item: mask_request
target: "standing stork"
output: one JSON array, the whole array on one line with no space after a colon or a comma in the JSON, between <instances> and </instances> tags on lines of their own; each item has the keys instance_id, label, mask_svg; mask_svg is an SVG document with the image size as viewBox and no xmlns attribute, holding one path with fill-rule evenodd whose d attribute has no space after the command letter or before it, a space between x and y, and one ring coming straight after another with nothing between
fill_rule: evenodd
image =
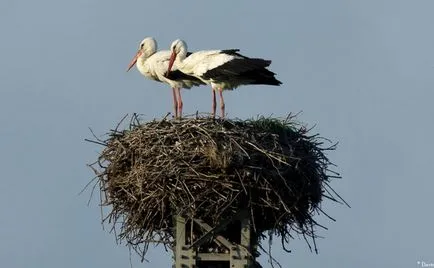
<instances>
[{"instance_id":1,"label":"standing stork","mask_svg":"<svg viewBox=\"0 0 434 268\"><path fill-rule=\"evenodd\" d=\"M194 86L205 84L203 81L195 77L184 73L173 67L171 71L167 73L168 70L171 53L170 51L157 51L157 43L155 39L151 37L147 37L140 42L138 51L130 63L127 70L128 71L135 65L141 74L149 79L168 84L172 89L174 106L175 118L182 117L182 112L183 104L180 90L183 88L189 89Z\"/></svg>"},{"instance_id":2,"label":"standing stork","mask_svg":"<svg viewBox=\"0 0 434 268\"><path fill-rule=\"evenodd\" d=\"M225 105L222 92L224 90L231 90L241 85L249 85L247 84L257 85L261 84L266 85L273 85L277 86L282 83L275 78L275 74L267 69L272 61L258 58L249 58L238 53L240 49L216 50L206 50L188 54L187 45L184 40L176 39L171 45L171 55L168 70L168 75L174 67L187 75L191 75L200 79L207 84L210 84L212 89L212 116L215 117L216 103L216 89L219 93L220 101L221 118L225 116Z\"/></svg>"}]
</instances>

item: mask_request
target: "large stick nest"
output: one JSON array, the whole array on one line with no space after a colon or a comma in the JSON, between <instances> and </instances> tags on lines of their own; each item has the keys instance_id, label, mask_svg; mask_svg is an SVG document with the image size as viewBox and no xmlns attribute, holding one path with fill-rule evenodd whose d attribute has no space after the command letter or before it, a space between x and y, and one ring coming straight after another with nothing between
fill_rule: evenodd
<instances>
[{"instance_id":1,"label":"large stick nest","mask_svg":"<svg viewBox=\"0 0 434 268\"><path fill-rule=\"evenodd\" d=\"M312 218L315 212L321 211L320 204L324 196L334 200L337 195L328 185L329 179L338 176L329 170L330 163L323 151L333 149L334 145L327 147L322 146L325 140L315 135L308 135L306 128L299 125L292 116L282 120L266 118L245 121L237 120L216 120L208 118L185 118L181 120L156 120L145 123L140 123L135 116L126 130L112 130L109 134L109 138L100 142L105 146L97 161L98 166L94 165L103 195L102 205L112 208L105 220L110 222L115 230L121 230L116 234L117 238L134 247L142 246L144 255L150 242L173 243L173 215L181 215L187 218L199 218L212 226L224 219L229 219L242 209L247 209L250 213L254 231L259 235L266 231L270 231L280 236L287 243L293 232L300 233L304 236L315 237L314 228L317 224Z\"/></svg>"}]
</instances>

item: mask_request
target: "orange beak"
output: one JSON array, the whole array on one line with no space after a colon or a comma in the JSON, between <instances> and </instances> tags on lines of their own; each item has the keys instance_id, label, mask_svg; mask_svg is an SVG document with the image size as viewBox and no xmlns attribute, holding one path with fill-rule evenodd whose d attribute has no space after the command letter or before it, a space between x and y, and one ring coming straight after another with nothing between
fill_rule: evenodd
<instances>
[{"instance_id":1,"label":"orange beak","mask_svg":"<svg viewBox=\"0 0 434 268\"><path fill-rule=\"evenodd\" d=\"M127 72L135 65L139 57L140 57L142 53L143 52L139 50L134 57L130 63L128 67Z\"/></svg>"},{"instance_id":2,"label":"orange beak","mask_svg":"<svg viewBox=\"0 0 434 268\"><path fill-rule=\"evenodd\" d=\"M175 51L173 51L170 58L169 63L168 69L166 75L167 76L170 72L172 68L177 55Z\"/></svg>"}]
</instances>

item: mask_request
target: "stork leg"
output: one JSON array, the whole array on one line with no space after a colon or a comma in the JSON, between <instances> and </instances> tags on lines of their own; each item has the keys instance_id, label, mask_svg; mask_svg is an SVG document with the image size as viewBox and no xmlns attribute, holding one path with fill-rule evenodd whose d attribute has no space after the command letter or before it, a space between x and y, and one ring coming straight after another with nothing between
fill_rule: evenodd
<instances>
[{"instance_id":1,"label":"stork leg","mask_svg":"<svg viewBox=\"0 0 434 268\"><path fill-rule=\"evenodd\" d=\"M174 111L174 117L177 118L178 118L178 104L176 92L176 90L173 86L172 90L173 96L173 101L174 105L173 103L174 107L173 105Z\"/></svg>"},{"instance_id":2,"label":"stork leg","mask_svg":"<svg viewBox=\"0 0 434 268\"><path fill-rule=\"evenodd\" d=\"M212 86L212 114L211 112L212 118L215 118L216 108L216 94L214 89Z\"/></svg>"},{"instance_id":3,"label":"stork leg","mask_svg":"<svg viewBox=\"0 0 434 268\"><path fill-rule=\"evenodd\" d=\"M223 92L222 88L219 88L220 104L221 113L221 117L224 118L225 116L225 105L223 95L222 91Z\"/></svg>"},{"instance_id":4,"label":"stork leg","mask_svg":"<svg viewBox=\"0 0 434 268\"><path fill-rule=\"evenodd\" d=\"M181 93L181 88L177 88L178 102L178 115L180 119L182 116L183 103Z\"/></svg>"}]
</instances>

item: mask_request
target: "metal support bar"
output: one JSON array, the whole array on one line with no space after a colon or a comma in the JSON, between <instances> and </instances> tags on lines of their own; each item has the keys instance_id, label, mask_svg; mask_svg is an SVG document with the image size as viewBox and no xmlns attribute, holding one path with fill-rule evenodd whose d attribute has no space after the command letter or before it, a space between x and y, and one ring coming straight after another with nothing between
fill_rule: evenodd
<instances>
[{"instance_id":1,"label":"metal support bar","mask_svg":"<svg viewBox=\"0 0 434 268\"><path fill-rule=\"evenodd\" d=\"M175 230L175 239L176 239L174 251L175 259L175 268L188 268L202 267L211 267L210 264L215 265L219 263L225 267L228 263L231 268L251 268L254 262L254 257L250 252L252 247L251 234L250 219L246 209L238 213L232 218L228 220L220 222L217 226L213 228L202 220L198 219L193 219L191 225L186 226L186 222L185 218L178 216L174 216ZM240 238L240 244L235 244L218 234L223 230L231 223L236 220L240 220L241 224L241 229L233 230L235 232L239 232ZM227 253L216 252L212 253L206 252L198 252L199 246L212 239L213 238L214 243L218 245L222 245L228 249ZM193 230L193 224L197 224L201 229L203 234L200 238L189 245L186 245L187 226ZM214 267L220 267L220 264Z\"/></svg>"},{"instance_id":2,"label":"metal support bar","mask_svg":"<svg viewBox=\"0 0 434 268\"><path fill-rule=\"evenodd\" d=\"M218 230L219 229L213 228L212 228L201 220L195 219L194 221L201 227L205 230L207 231L207 233L193 243L189 248L191 248L195 246L199 246L204 243L204 242L210 238L215 235ZM233 244L223 237L219 235L218 235L214 238L218 241L223 245L229 250L233 245Z\"/></svg>"},{"instance_id":3,"label":"metal support bar","mask_svg":"<svg viewBox=\"0 0 434 268\"><path fill-rule=\"evenodd\" d=\"M228 219L219 223L216 227L212 228L201 220L197 219L193 219L196 223L207 231L205 234L193 243L191 244L189 248L191 248L199 246L216 234L225 228L227 225L236 220L240 220L244 219L249 216L246 210L242 210L236 214L230 219ZM219 240L223 245L229 249L233 245L230 243L225 239L224 238L225 242L221 242L223 241L222 236Z\"/></svg>"},{"instance_id":4,"label":"metal support bar","mask_svg":"<svg viewBox=\"0 0 434 268\"><path fill-rule=\"evenodd\" d=\"M196 263L194 258L195 252L192 250L186 248L185 243L186 232L185 228L186 222L184 218L179 216L175 216L176 228L176 235L175 258L175 268L193 268Z\"/></svg>"},{"instance_id":5,"label":"metal support bar","mask_svg":"<svg viewBox=\"0 0 434 268\"><path fill-rule=\"evenodd\" d=\"M250 251L251 249L251 237L250 218L244 218L241 222L241 230L240 234L241 236L241 240L240 245L236 245L235 247L231 248L230 255L231 253L231 262L230 260L231 267L238 267L242 268L247 267L251 267L253 263L253 257Z\"/></svg>"},{"instance_id":6,"label":"metal support bar","mask_svg":"<svg viewBox=\"0 0 434 268\"><path fill-rule=\"evenodd\" d=\"M230 261L231 256L229 254L225 253L199 253L196 259L196 260L205 261Z\"/></svg>"}]
</instances>

